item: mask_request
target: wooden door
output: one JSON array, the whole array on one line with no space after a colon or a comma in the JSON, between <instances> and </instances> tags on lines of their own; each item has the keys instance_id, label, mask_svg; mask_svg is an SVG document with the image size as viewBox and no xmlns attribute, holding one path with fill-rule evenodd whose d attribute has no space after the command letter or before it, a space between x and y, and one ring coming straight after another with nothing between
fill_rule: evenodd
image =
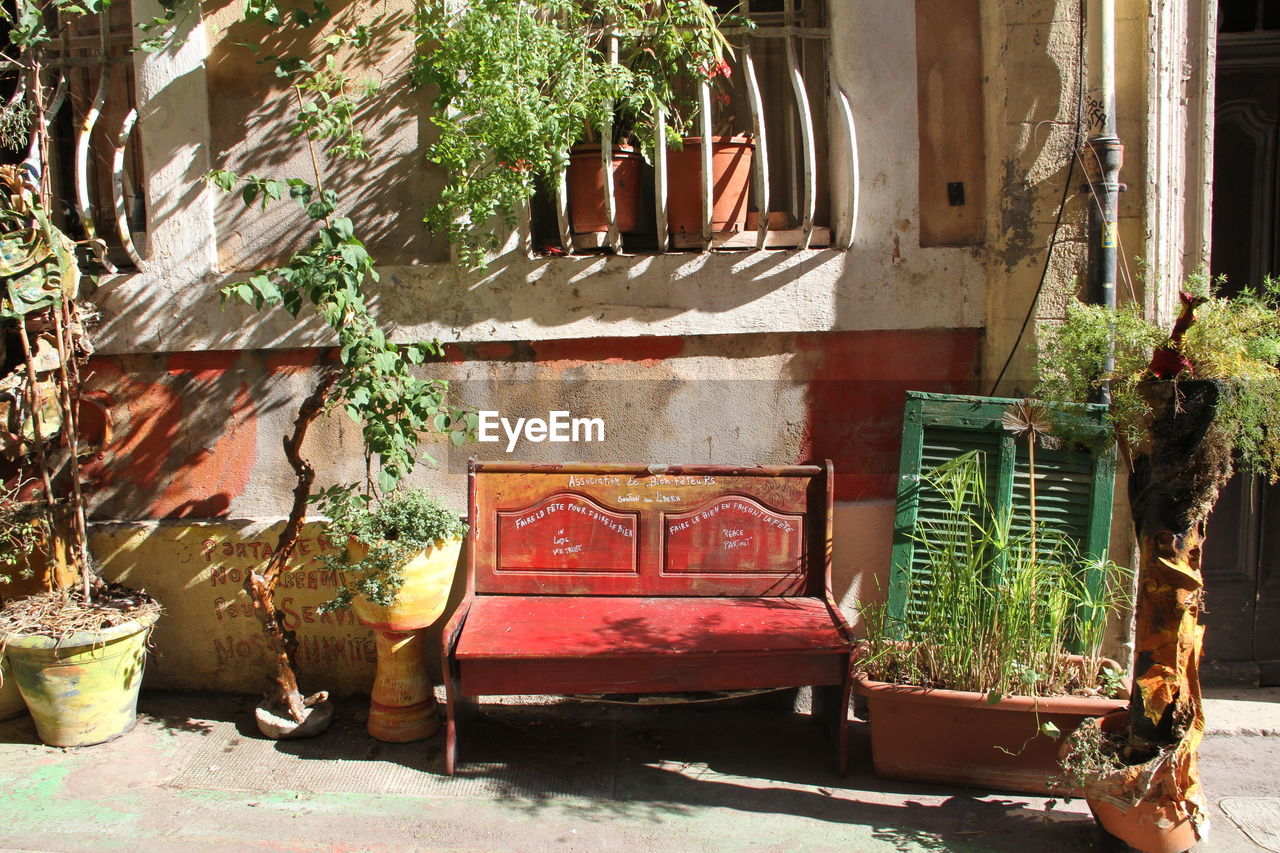
<instances>
[{"instance_id":1,"label":"wooden door","mask_svg":"<svg viewBox=\"0 0 1280 853\"><path fill-rule=\"evenodd\" d=\"M1236 292L1280 271L1280 71L1280 4L1243 0L1222 0L1219 5L1219 24L1215 142L1212 274L1228 276L1228 289ZM1280 489L1252 477L1237 476L1225 490L1209 521L1203 562L1206 590L1204 679L1209 683L1280 684Z\"/></svg>"}]
</instances>

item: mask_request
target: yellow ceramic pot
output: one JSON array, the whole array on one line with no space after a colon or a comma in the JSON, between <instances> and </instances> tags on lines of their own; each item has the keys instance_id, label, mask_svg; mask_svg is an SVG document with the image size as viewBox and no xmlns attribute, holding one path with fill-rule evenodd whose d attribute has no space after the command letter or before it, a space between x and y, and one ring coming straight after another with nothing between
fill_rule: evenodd
<instances>
[{"instance_id":1,"label":"yellow ceramic pot","mask_svg":"<svg viewBox=\"0 0 1280 853\"><path fill-rule=\"evenodd\" d=\"M430 626L442 615L447 602L458 562L462 541L458 538L440 542L412 556L401 570L404 580L393 605L384 607L357 596L353 602L353 610L362 623L376 629L397 632L411 631ZM368 548L354 539L348 542L348 554L352 561L363 560Z\"/></svg>"},{"instance_id":2,"label":"yellow ceramic pot","mask_svg":"<svg viewBox=\"0 0 1280 853\"><path fill-rule=\"evenodd\" d=\"M388 742L408 742L425 739L435 734L440 725L428 664L428 652L425 628L437 621L444 612L458 563L462 543L460 538L441 542L413 556L402 569L404 581L390 607L379 606L361 597L354 598L353 609L360 622L374 629L377 652L377 664L367 728L371 737ZM364 557L368 549L352 539L348 544L348 554L353 561Z\"/></svg>"},{"instance_id":3,"label":"yellow ceramic pot","mask_svg":"<svg viewBox=\"0 0 1280 853\"><path fill-rule=\"evenodd\" d=\"M49 636L8 636L4 640L14 679L34 719L41 741L52 746L84 746L105 742L131 730L136 722L136 707L144 666L146 641L155 615L99 631L75 633L59 641Z\"/></svg>"},{"instance_id":4,"label":"yellow ceramic pot","mask_svg":"<svg viewBox=\"0 0 1280 853\"><path fill-rule=\"evenodd\" d=\"M26 712L26 706L12 676L7 656L0 653L0 721L11 719Z\"/></svg>"}]
</instances>

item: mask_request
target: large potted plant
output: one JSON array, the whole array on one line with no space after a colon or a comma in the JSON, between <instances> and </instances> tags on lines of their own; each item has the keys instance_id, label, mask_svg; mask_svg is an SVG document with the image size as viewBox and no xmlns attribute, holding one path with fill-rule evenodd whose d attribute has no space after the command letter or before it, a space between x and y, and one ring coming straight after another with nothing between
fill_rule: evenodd
<instances>
[{"instance_id":1,"label":"large potted plant","mask_svg":"<svg viewBox=\"0 0 1280 853\"><path fill-rule=\"evenodd\" d=\"M1100 656L1104 625L1119 585L1114 582L1121 570L1108 562L1080 560L1072 544L1046 530L1015 530L1011 510L997 511L985 492L985 454L972 450L923 473L922 483L935 507L930 520L919 522L917 547L923 554L928 582L914 582L904 613L894 617L886 605L863 607L865 638L859 649L855 691L867 699L875 770L881 776L1045 793L1056 768L1059 735L1073 731L1084 719L1122 708L1123 684L1119 667ZM1109 575L1101 586L1092 581L1100 575Z\"/></svg>"},{"instance_id":2,"label":"large potted plant","mask_svg":"<svg viewBox=\"0 0 1280 853\"><path fill-rule=\"evenodd\" d=\"M6 99L0 107L0 144L8 164L0 168L0 360L5 364L0 379L0 538L17 535L0 548L0 574L14 576L15 585L0 584L0 596L20 590L35 594L7 601L0 612L0 658L7 660L7 675L33 715L40 738L53 746L83 746L113 739L134 726L147 638L161 608L148 595L106 582L95 573L87 536L87 499L81 474L81 459L97 450L82 417L81 370L93 350L88 330L97 313L81 291L82 274L114 269L89 217L77 222L52 202L50 149L57 150L50 130L60 75L47 73L66 57L47 55L85 17L100 30L107 27L106 4L55 3L41 9L27 3L0 14L6 23ZM164 30L178 15L172 0L162 0L163 12L144 27ZM84 239L74 241L59 224L78 231ZM162 46L168 37L158 34L150 47Z\"/></svg>"},{"instance_id":3,"label":"large potted plant","mask_svg":"<svg viewBox=\"0 0 1280 853\"><path fill-rule=\"evenodd\" d=\"M332 487L321 494L330 509L394 492L424 456L419 444L432 437L460 444L475 430L476 416L449 404L449 382L426 374L425 361L443 356L443 347L435 340L400 343L390 339L370 306L369 287L380 278L374 261L357 233L356 221L339 213L345 199L325 184L324 162L357 161L370 157L363 132L355 125L360 95L349 76L332 70L371 48L367 28L330 32L319 55L273 57L278 77L288 87L298 108L292 127L307 149L313 171L310 181L295 177L284 179L214 169L206 178L223 191L236 190L245 205L286 201L299 206L313 230L308 240L279 266L265 269L221 289L221 299L284 315L285 322L323 322L336 346L319 351L317 381L310 395L300 404L291 432L281 438L284 454L295 475L293 499L270 560L246 576L245 589L261 624L274 671L271 688L254 711L260 731L271 738L310 736L325 730L333 714L327 691L303 691L295 654L300 642L275 601L280 581L294 555L313 495L316 471L302 451L311 426L328 413L341 412L358 424L368 473L364 484ZM328 15L282 15L274 2L252 7L246 14L268 28L307 30L323 22Z\"/></svg>"},{"instance_id":4,"label":"large potted plant","mask_svg":"<svg viewBox=\"0 0 1280 853\"><path fill-rule=\"evenodd\" d=\"M85 331L90 314L80 301L80 265L76 244L53 223L40 186L28 183L29 172L14 166L0 167L0 190L7 200L0 212L0 233L4 234L0 303L6 345L12 343L20 354L1 383L6 427L0 437L0 475L6 484L0 511L6 533L3 560L22 579L49 587L42 592L8 601L0 613L0 653L8 659L8 673L34 718L41 740L55 746L83 746L107 741L131 729L134 723L147 637L160 607L144 594L105 584L94 572L88 546L85 497L80 472L81 456L90 451L78 429L81 367L92 349ZM42 123L32 129L32 150L41 149ZM63 584L66 567L75 579L73 588Z\"/></svg>"},{"instance_id":5,"label":"large potted plant","mask_svg":"<svg viewBox=\"0 0 1280 853\"><path fill-rule=\"evenodd\" d=\"M1113 310L1080 304L1070 305L1066 321L1042 347L1039 366L1042 393L1058 399L1084 401L1105 382L1112 398L1111 423L1131 462L1130 506L1141 553L1135 608L1135 664L1133 697L1126 714L1102 740L1101 750L1107 757L1085 781L1085 793L1104 829L1147 851L1182 849L1187 839L1203 839L1208 809L1196 768L1198 746L1205 729L1198 673L1203 630L1198 621L1204 595L1200 563L1205 523L1221 488L1237 470L1262 474L1275 481L1280 474L1280 431L1275 427L1280 395L1280 282L1268 279L1257 289L1229 299L1215 292L1205 276L1192 278L1181 295L1182 310L1171 331L1146 320L1135 305Z\"/></svg>"},{"instance_id":6,"label":"large potted plant","mask_svg":"<svg viewBox=\"0 0 1280 853\"><path fill-rule=\"evenodd\" d=\"M414 25L421 51L415 61L414 80L436 87L439 135L427 157L450 175L439 202L429 209L424 221L434 231L448 235L465 267L480 268L486 264L486 253L498 247L498 236L489 230L489 219L499 216L510 228L539 185L552 186L569 165L569 150L592 134L610 133L612 138L644 149L652 144L654 117L660 109L679 130L690 110L689 87L678 85L702 68L718 68L728 48L711 7L703 0L536 0L524 4L499 0L476 0L463 4L434 0L419 5ZM604 185L600 150L595 148L595 163L585 151L575 169L577 230L597 230L602 219L601 209L587 202L593 190ZM635 160L624 157L613 166L617 178L637 186L623 169L637 169ZM619 211L618 219L624 226L632 214Z\"/></svg>"},{"instance_id":7,"label":"large potted plant","mask_svg":"<svg viewBox=\"0 0 1280 853\"><path fill-rule=\"evenodd\" d=\"M342 488L326 491L318 502L323 513L329 517L328 535L347 547L325 560L346 582L325 608L331 610L351 607L360 621L374 630L378 661L367 727L370 735L387 742L407 742L432 736L439 728L432 683L428 673L428 640L423 630L439 620L445 609L456 572L466 526L459 515L436 501L425 490L401 490L378 500Z\"/></svg>"}]
</instances>

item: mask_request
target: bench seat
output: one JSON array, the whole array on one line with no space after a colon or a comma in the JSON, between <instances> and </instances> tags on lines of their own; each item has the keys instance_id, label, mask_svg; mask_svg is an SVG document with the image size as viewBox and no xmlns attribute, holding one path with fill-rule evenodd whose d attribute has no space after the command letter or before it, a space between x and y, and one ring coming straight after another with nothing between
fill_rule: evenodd
<instances>
[{"instance_id":1,"label":"bench seat","mask_svg":"<svg viewBox=\"0 0 1280 853\"><path fill-rule=\"evenodd\" d=\"M848 647L823 599L808 597L747 598L499 595L475 598L455 653L462 692L467 695L552 693L664 692L782 687L798 684L841 685L846 675Z\"/></svg>"}]
</instances>

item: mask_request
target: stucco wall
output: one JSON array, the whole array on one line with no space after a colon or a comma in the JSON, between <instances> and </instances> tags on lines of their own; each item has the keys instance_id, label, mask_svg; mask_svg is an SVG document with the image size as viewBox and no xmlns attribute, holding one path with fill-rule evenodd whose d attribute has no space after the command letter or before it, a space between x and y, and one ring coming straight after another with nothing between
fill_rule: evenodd
<instances>
[{"instance_id":1,"label":"stucco wall","mask_svg":"<svg viewBox=\"0 0 1280 853\"><path fill-rule=\"evenodd\" d=\"M461 402L512 416L542 416L556 408L606 419L609 440L604 445L521 445L515 458L773 464L834 457L837 470L836 590L851 617L858 601L878 598L886 584L903 390L986 392L1010 351L1038 284L1067 169L1080 73L1078 0L982 0L986 187L986 243L968 248L921 248L914 4L864 0L831 0L831 85L848 93L857 125L860 207L852 249L574 258L532 257L513 239L484 274L463 273L447 262L447 249L418 226L421 209L441 180L420 158L431 132L421 95L386 97L362 117L376 143L372 162L332 168L331 176L384 265L375 308L401 341L436 337L449 345L446 360L427 369L453 380ZM217 288L298 244L301 220L275 209L264 214L205 188L198 178L210 167L310 178L310 162L302 145L283 131L288 93L239 43L261 35L235 19L235 6L204 4L177 51L137 57L151 224L146 263L138 274L105 280L95 297L104 312L92 382L96 401L112 414L111 437L90 468L96 518L120 522L98 532L105 571L162 591L173 616L158 637L188 649L154 670L163 683L190 687L200 672L221 689L256 690L262 672L225 661L218 649L265 665L252 645L253 625L219 609L206 540L233 542L232 561L245 561L286 507L293 480L279 447L330 337L313 324L217 303ZM1121 132L1130 144L1125 176L1135 187L1122 198L1122 236L1130 259L1144 240L1143 152L1146 146L1146 0L1121 0ZM1084 199L1072 188L1035 321L1058 318L1084 264ZM324 482L359 479L364 467L351 422L335 417L320 423L306 447ZM379 22L378 75L392 88L408 57L392 26L408 4L332 4L340 27L355 15ZM423 467L414 479L462 508L464 456L505 457L497 445L442 452L440 468ZM849 210L854 176L834 145L827 182L835 210ZM1034 322L1000 391L1029 390L1036 329ZM369 673L359 654L338 666L335 690L359 690ZM307 622L303 629L340 634L349 627ZM264 54L292 47L268 42Z\"/></svg>"}]
</instances>

